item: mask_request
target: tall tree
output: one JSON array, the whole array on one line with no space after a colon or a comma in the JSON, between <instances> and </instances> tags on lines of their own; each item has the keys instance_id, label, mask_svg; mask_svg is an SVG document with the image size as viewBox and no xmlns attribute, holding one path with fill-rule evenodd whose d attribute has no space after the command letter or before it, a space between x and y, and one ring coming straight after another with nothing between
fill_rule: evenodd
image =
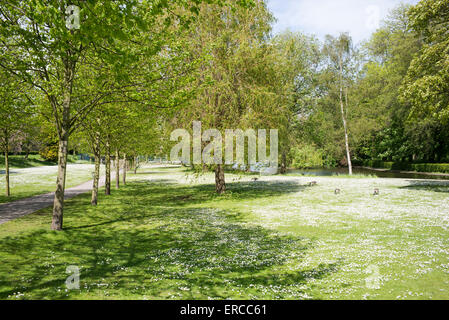
<instances>
[{"instance_id":1,"label":"tall tree","mask_svg":"<svg viewBox=\"0 0 449 320\"><path fill-rule=\"evenodd\" d=\"M32 114L29 110L29 102L26 98L26 92L27 88L23 82L19 82L17 78L12 78L7 75L4 70L0 70L0 129L0 145L4 155L5 163L5 193L8 198L10 196L9 163L9 155L11 142L11 138L31 119Z\"/></svg>"},{"instance_id":2,"label":"tall tree","mask_svg":"<svg viewBox=\"0 0 449 320\"><path fill-rule=\"evenodd\" d=\"M274 80L272 84L275 93L274 100L270 102L274 107L272 112L265 113L278 116L277 126L280 128L280 167L281 173L285 173L288 165L292 162L292 154L296 148L291 146L305 147L299 145L303 143L300 135L303 128L302 120L307 118L312 110L314 103L315 96L314 91L315 86L314 79L317 67L321 59L320 49L318 41L312 37L306 36L300 33L285 32L274 37L271 41L275 48L271 63L273 72L265 78ZM285 119L280 119L280 115Z\"/></svg>"},{"instance_id":3,"label":"tall tree","mask_svg":"<svg viewBox=\"0 0 449 320\"><path fill-rule=\"evenodd\" d=\"M349 144L349 137L346 113L345 108L345 100L347 103L347 86L345 83L345 74L347 76L348 66L352 58L352 40L348 33L343 33L338 37L326 36L326 41L324 47L324 51L328 56L332 66L336 69L339 75L339 100L341 115L344 131L346 155L346 158L348 166L349 174L352 175L352 169L351 154Z\"/></svg>"},{"instance_id":4,"label":"tall tree","mask_svg":"<svg viewBox=\"0 0 449 320\"><path fill-rule=\"evenodd\" d=\"M449 124L449 36L448 32L449 28L449 0L422 0L417 5L412 7L409 12L410 23L412 28L420 35L424 44L418 55L412 61L404 82L403 93L404 100L410 101L412 106L411 113L411 117L417 119L424 118L432 118L444 124Z\"/></svg>"},{"instance_id":5,"label":"tall tree","mask_svg":"<svg viewBox=\"0 0 449 320\"><path fill-rule=\"evenodd\" d=\"M272 18L263 1L256 1L250 9L242 7L231 10L232 1L224 1L225 6L221 7L214 5L202 5L198 20L191 34L191 47L198 56L205 56L204 61L199 65L196 75L198 92L192 101L191 105L175 115L173 123L175 127L182 127L191 128L193 121L201 121L203 130L212 128L224 133L226 129L245 128L249 125L248 116L255 108L256 95L261 87L265 52L268 50L268 37ZM216 193L223 194L226 190L223 157L220 163L210 166L214 169Z\"/></svg>"}]
</instances>

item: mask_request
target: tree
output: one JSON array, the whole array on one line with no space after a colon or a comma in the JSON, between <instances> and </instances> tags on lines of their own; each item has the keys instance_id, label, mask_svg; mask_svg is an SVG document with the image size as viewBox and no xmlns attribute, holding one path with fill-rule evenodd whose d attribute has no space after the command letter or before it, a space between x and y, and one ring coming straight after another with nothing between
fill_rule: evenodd
<instances>
[{"instance_id":1,"label":"tree","mask_svg":"<svg viewBox=\"0 0 449 320\"><path fill-rule=\"evenodd\" d=\"M412 6L406 5L401 5L394 9L383 23L380 29L373 34L371 38L364 46L364 65L350 91L354 108L351 113L351 135L353 146L354 157L360 160L371 159L389 161L422 161L426 155L435 153L430 149L439 145L437 136L430 137L428 133L437 131L424 129L432 127L428 125L419 125L409 120L411 106L410 101L401 98L401 86L409 68L411 62L422 46L420 38L415 31L410 28L410 21L407 13ZM417 144L416 136L428 138Z\"/></svg>"},{"instance_id":2,"label":"tree","mask_svg":"<svg viewBox=\"0 0 449 320\"><path fill-rule=\"evenodd\" d=\"M346 115L344 103L347 109L347 85L345 85L345 74L347 77L348 66L352 58L352 40L348 34L342 33L337 39L329 35L326 38L326 42L324 46L324 50L327 55L328 56L332 66L338 71L339 77L339 100L341 115L344 131L345 140L346 158L350 175L352 175L352 168L351 155L349 145L349 138Z\"/></svg>"},{"instance_id":3,"label":"tree","mask_svg":"<svg viewBox=\"0 0 449 320\"><path fill-rule=\"evenodd\" d=\"M266 64L266 52L270 50L267 42L272 18L265 5L262 1L256 1L251 9L239 7L232 10L230 1L224 1L222 8L215 5L202 5L199 14L198 21L192 29L190 49L198 56L205 57L198 67L196 74L197 81L194 85L198 90L189 107L186 107L174 115L171 125L176 128L184 127L191 128L193 121L201 120L204 130L212 128L222 132L231 128L238 128L242 129L259 125L250 120L258 117L250 116L258 113L257 108L261 108L262 92L266 89L263 83L266 77L264 73ZM209 166L214 169L216 193L223 194L226 190L223 158L220 163ZM204 169L209 164L202 164ZM205 146L204 140L201 149Z\"/></svg>"},{"instance_id":4,"label":"tree","mask_svg":"<svg viewBox=\"0 0 449 320\"><path fill-rule=\"evenodd\" d=\"M319 44L316 39L299 33L286 32L278 35L271 40L275 49L271 57L272 73L267 75L266 79L272 79L271 85L275 93L273 101L270 101L273 108L272 112L264 112L265 116L270 115L277 115L278 117L276 125L280 128L280 135L281 173L285 173L288 166L298 152L297 148L303 148L309 150L314 148L304 143L301 138L301 133L304 128L302 121L307 119L311 112L314 104L315 94L314 90L315 88L314 78L317 71L317 67L321 59Z\"/></svg>"},{"instance_id":5,"label":"tree","mask_svg":"<svg viewBox=\"0 0 449 320\"><path fill-rule=\"evenodd\" d=\"M434 1L426 0L422 0L417 5L412 7L409 11L409 15L411 28L419 34L424 43L418 55L414 58L409 67L402 91L403 99L410 102L412 107L410 116L415 119L426 118L432 118L445 125L449 124L449 38L448 34L449 26L449 0L443 0Z\"/></svg>"},{"instance_id":6,"label":"tree","mask_svg":"<svg viewBox=\"0 0 449 320\"><path fill-rule=\"evenodd\" d=\"M24 84L18 81L18 79L8 77L4 70L0 70L0 101L2 102L0 106L0 143L5 159L5 190L6 196L10 197L9 164L9 155L11 138L16 133L23 128L24 124L31 119L31 114L29 111L28 101L23 93L27 89Z\"/></svg>"}]
</instances>

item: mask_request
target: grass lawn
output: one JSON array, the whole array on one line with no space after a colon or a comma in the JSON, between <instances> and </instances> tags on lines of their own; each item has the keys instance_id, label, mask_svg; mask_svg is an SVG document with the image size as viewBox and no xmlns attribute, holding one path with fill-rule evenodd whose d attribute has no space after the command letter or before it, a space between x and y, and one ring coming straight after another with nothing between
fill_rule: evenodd
<instances>
[{"instance_id":1,"label":"grass lawn","mask_svg":"<svg viewBox=\"0 0 449 320\"><path fill-rule=\"evenodd\" d=\"M50 231L51 209L46 210L0 225L0 299L267 299L449 299L449 182L396 179L331 177L315 178L318 186L308 187L309 177L263 177L257 182L250 182L251 177L226 174L228 193L223 196L214 195L213 175L209 174L195 178L178 169L142 168L137 175L129 175L130 182L108 198L101 193L99 207L89 206L89 194L67 201L64 219L65 230L61 232ZM67 266L75 265L80 268L80 290L66 290ZM374 188L380 188L380 197L371 196ZM336 187L341 189L341 195L333 194Z\"/></svg>"},{"instance_id":2,"label":"grass lawn","mask_svg":"<svg viewBox=\"0 0 449 320\"><path fill-rule=\"evenodd\" d=\"M8 202L36 195L56 191L56 186L57 166L41 166L35 167L21 169L13 168L10 171L10 179L11 197L5 197L5 180L4 171L1 172L0 177L0 203ZM94 169L94 165L84 164L68 164L66 188L76 186L84 182L89 181L92 177L91 173Z\"/></svg>"}]
</instances>

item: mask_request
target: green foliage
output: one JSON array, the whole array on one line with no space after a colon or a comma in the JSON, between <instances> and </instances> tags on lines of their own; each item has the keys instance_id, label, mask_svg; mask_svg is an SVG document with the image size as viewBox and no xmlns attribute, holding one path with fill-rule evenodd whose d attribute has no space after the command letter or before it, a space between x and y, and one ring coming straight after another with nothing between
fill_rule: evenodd
<instances>
[{"instance_id":1,"label":"green foliage","mask_svg":"<svg viewBox=\"0 0 449 320\"><path fill-rule=\"evenodd\" d=\"M376 168L389 169L389 170L393 169L394 162L387 162L379 160L366 160L359 163L359 162L356 164L360 164L364 166L372 168Z\"/></svg>"},{"instance_id":2,"label":"green foliage","mask_svg":"<svg viewBox=\"0 0 449 320\"><path fill-rule=\"evenodd\" d=\"M449 61L441 46L447 47L447 38L438 33L447 29L447 19L442 18L448 14L444 4L449 1L420 1L416 6L402 5L394 9L382 27L374 33L371 39L365 46L365 55L368 61L364 66L352 90L352 100L356 105L349 120L355 155L358 160L371 159L408 163L417 162L441 162L449 160L449 138L448 133L449 123L443 120L448 98L444 93L449 91L444 87L448 84L445 63ZM432 82L441 74L437 84Z\"/></svg>"},{"instance_id":3,"label":"green foliage","mask_svg":"<svg viewBox=\"0 0 449 320\"><path fill-rule=\"evenodd\" d=\"M41 149L39 153L43 159L47 161L54 162L54 163L58 161L58 144L50 144Z\"/></svg>"},{"instance_id":4,"label":"green foliage","mask_svg":"<svg viewBox=\"0 0 449 320\"><path fill-rule=\"evenodd\" d=\"M410 103L412 107L410 117L416 120L424 118L433 118L446 124L449 123L449 39L447 31L449 30L449 0L423 0L409 10L410 23L413 29L420 35L424 42L424 45L417 56L413 60L408 71L402 90L404 100Z\"/></svg>"},{"instance_id":5,"label":"green foliage","mask_svg":"<svg viewBox=\"0 0 449 320\"><path fill-rule=\"evenodd\" d=\"M310 145L305 145L302 147L294 147L290 152L290 156L292 160L291 166L296 169L313 168L318 168L323 167L325 163L323 158L324 158L323 152L321 150L317 150L314 146Z\"/></svg>"},{"instance_id":6,"label":"green foliage","mask_svg":"<svg viewBox=\"0 0 449 320\"><path fill-rule=\"evenodd\" d=\"M387 169L391 170L412 171L430 173L449 173L449 163L417 163L395 162L388 162L377 160L366 160L361 162L362 165L367 167Z\"/></svg>"},{"instance_id":7,"label":"green foliage","mask_svg":"<svg viewBox=\"0 0 449 320\"><path fill-rule=\"evenodd\" d=\"M414 171L421 172L426 172L445 173L449 173L449 164L445 163L444 164L430 163L424 163L422 164L412 164L408 167L410 168Z\"/></svg>"}]
</instances>

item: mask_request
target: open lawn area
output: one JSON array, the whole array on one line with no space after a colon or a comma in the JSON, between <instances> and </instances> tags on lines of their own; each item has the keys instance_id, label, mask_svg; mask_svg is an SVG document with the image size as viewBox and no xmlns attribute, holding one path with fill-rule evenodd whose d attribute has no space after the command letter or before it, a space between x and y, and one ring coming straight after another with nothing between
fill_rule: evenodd
<instances>
[{"instance_id":1,"label":"open lawn area","mask_svg":"<svg viewBox=\"0 0 449 320\"><path fill-rule=\"evenodd\" d=\"M312 178L289 176L262 177L256 182L251 181L251 176L226 175L228 192L221 196L214 193L213 173L196 177L178 168L153 167L140 169L136 175L129 173L129 183L107 197L100 192L99 207L91 207L89 193L66 202L64 217L64 232L50 231L51 208L0 225L0 299L227 299L449 299L449 182L361 177L317 177L317 186L308 186ZM66 290L66 269L77 265L80 269L80 290ZM379 188L380 196L372 196L374 188ZM336 188L342 189L340 195L333 194Z\"/></svg>"},{"instance_id":2,"label":"open lawn area","mask_svg":"<svg viewBox=\"0 0 449 320\"><path fill-rule=\"evenodd\" d=\"M58 167L56 166L37 166L39 167L22 168L24 169L14 168L10 169L10 178L11 196L6 198L4 191L5 187L4 171L0 171L0 203L8 202L36 195L56 191L56 179ZM67 167L67 177L66 188L73 187L92 179L92 172L94 169L94 165L84 164L69 164Z\"/></svg>"}]
</instances>

